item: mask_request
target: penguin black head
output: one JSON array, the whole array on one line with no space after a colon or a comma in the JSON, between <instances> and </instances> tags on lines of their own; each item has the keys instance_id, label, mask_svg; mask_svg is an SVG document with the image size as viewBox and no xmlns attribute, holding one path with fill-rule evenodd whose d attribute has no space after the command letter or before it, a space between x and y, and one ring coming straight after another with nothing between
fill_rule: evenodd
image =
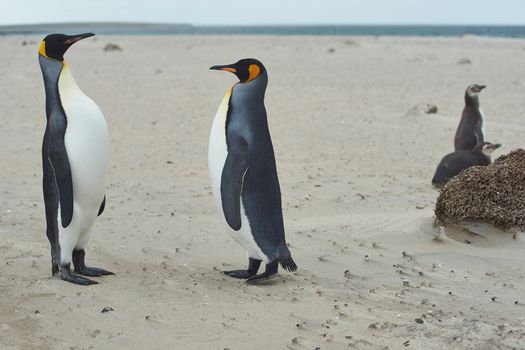
<instances>
[{"instance_id":1,"label":"penguin black head","mask_svg":"<svg viewBox=\"0 0 525 350\"><path fill-rule=\"evenodd\" d=\"M474 84L470 85L469 85L466 90L466 94L472 97L476 96L487 86L483 85Z\"/></svg>"},{"instance_id":2,"label":"penguin black head","mask_svg":"<svg viewBox=\"0 0 525 350\"><path fill-rule=\"evenodd\" d=\"M237 62L233 64L227 65L218 65L210 67L211 70L222 70L230 72L235 74L239 79L240 83L246 83L251 81L259 77L262 73L266 71L265 68L261 62L255 59L251 58L245 58L247 59L242 59Z\"/></svg>"},{"instance_id":3,"label":"penguin black head","mask_svg":"<svg viewBox=\"0 0 525 350\"><path fill-rule=\"evenodd\" d=\"M90 37L96 35L92 33L85 33L83 34L74 35L56 34L52 34L45 37L40 44L39 53L42 56L54 60L63 61L63 56L68 49L76 42L85 38Z\"/></svg>"},{"instance_id":4,"label":"penguin black head","mask_svg":"<svg viewBox=\"0 0 525 350\"><path fill-rule=\"evenodd\" d=\"M474 151L482 152L484 154L490 157L493 151L501 147L502 145L498 143L496 144L495 144L488 142L482 142L484 143L479 143L474 149Z\"/></svg>"}]
</instances>

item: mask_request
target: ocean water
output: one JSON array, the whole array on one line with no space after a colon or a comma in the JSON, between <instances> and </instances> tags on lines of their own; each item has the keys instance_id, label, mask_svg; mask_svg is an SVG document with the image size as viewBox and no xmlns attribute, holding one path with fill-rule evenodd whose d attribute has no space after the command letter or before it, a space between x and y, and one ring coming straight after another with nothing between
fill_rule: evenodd
<instances>
[{"instance_id":1,"label":"ocean water","mask_svg":"<svg viewBox=\"0 0 525 350\"><path fill-rule=\"evenodd\" d=\"M99 35L230 35L319 35L364 36L422 36L445 37L458 37L469 35L492 37L525 38L525 26L488 26L484 25L470 26L456 26L396 25L293 25L263 26L196 26L184 24L155 24L133 23L73 23L69 24L52 24L5 26L0 26L0 35L12 35L35 34L42 35L57 32L94 32Z\"/></svg>"},{"instance_id":2,"label":"ocean water","mask_svg":"<svg viewBox=\"0 0 525 350\"><path fill-rule=\"evenodd\" d=\"M525 38L525 26L419 26L397 25L344 25L339 26L260 26L238 27L193 27L194 34L242 34L265 35L338 35L361 36L431 36L458 37L466 35L470 35L500 37Z\"/></svg>"}]
</instances>

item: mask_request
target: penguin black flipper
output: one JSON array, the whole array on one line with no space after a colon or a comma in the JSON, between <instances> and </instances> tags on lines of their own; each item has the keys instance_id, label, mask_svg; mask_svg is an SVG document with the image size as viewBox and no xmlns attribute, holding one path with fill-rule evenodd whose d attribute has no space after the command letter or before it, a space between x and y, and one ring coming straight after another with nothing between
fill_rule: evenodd
<instances>
[{"instance_id":1,"label":"penguin black flipper","mask_svg":"<svg viewBox=\"0 0 525 350\"><path fill-rule=\"evenodd\" d=\"M64 228L70 225L73 215L73 187L71 171L64 140L67 123L65 116L58 112L51 113L48 121L49 141L48 145L49 149L48 158L52 166L55 179L58 190L61 214L61 223Z\"/></svg>"},{"instance_id":2,"label":"penguin black flipper","mask_svg":"<svg viewBox=\"0 0 525 350\"><path fill-rule=\"evenodd\" d=\"M105 208L106 200L106 196L105 194L99 210L97 216L100 216L103 212Z\"/></svg>"},{"instance_id":3,"label":"penguin black flipper","mask_svg":"<svg viewBox=\"0 0 525 350\"><path fill-rule=\"evenodd\" d=\"M223 213L228 224L233 230L238 231L241 227L241 195L243 184L243 178L249 166L249 151L247 142L244 138L240 137L229 141L237 143L234 147L230 147L228 153L223 169L221 179L221 198Z\"/></svg>"},{"instance_id":4,"label":"penguin black flipper","mask_svg":"<svg viewBox=\"0 0 525 350\"><path fill-rule=\"evenodd\" d=\"M455 138L455 151L466 151L471 150L478 144L483 142L483 135L476 131L473 132L475 133L469 134L463 134L463 135L458 132L458 133Z\"/></svg>"},{"instance_id":5,"label":"penguin black flipper","mask_svg":"<svg viewBox=\"0 0 525 350\"><path fill-rule=\"evenodd\" d=\"M473 150L475 146L479 144L484 142L484 136L481 127L473 124L468 120L459 124L454 140L455 142L455 151Z\"/></svg>"}]
</instances>

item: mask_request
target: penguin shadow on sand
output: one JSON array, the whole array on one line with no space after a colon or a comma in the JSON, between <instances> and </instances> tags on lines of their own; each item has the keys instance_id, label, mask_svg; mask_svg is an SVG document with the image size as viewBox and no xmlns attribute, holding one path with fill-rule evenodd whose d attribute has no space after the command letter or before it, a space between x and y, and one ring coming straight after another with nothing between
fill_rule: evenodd
<instances>
[{"instance_id":1,"label":"penguin shadow on sand","mask_svg":"<svg viewBox=\"0 0 525 350\"><path fill-rule=\"evenodd\" d=\"M484 223L464 223L462 224L447 224L446 229L444 226L436 227L434 239L437 241L454 241L466 245L483 248L492 248L499 247L503 248L518 245L525 248L525 242L518 233L511 235L492 226L492 225Z\"/></svg>"}]
</instances>

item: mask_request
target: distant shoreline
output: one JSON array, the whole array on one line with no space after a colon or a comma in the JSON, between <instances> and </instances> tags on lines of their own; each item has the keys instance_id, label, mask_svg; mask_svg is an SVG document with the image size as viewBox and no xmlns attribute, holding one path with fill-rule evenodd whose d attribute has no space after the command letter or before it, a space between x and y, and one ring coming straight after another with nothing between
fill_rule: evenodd
<instances>
[{"instance_id":1,"label":"distant shoreline","mask_svg":"<svg viewBox=\"0 0 525 350\"><path fill-rule=\"evenodd\" d=\"M57 32L94 32L99 35L316 35L323 36L327 35L336 36L410 36L437 37L461 37L467 35L490 37L517 38L525 38L525 25L513 25L509 26L503 25L278 25L268 26L264 25L254 26L196 26L189 24L124 23L57 23L54 24L14 25L6 26L0 26L0 35L42 35Z\"/></svg>"}]
</instances>

